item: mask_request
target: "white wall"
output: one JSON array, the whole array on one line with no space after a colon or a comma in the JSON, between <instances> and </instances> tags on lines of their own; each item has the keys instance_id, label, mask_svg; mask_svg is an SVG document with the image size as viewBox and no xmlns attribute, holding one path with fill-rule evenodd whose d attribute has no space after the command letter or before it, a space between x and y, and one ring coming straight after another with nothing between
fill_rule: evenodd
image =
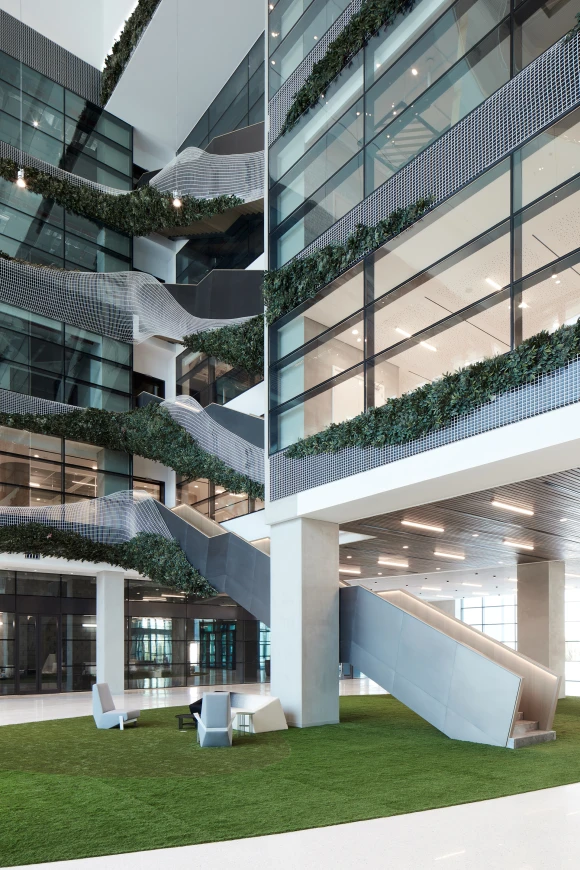
<instances>
[{"instance_id":1,"label":"white wall","mask_svg":"<svg viewBox=\"0 0 580 870\"><path fill-rule=\"evenodd\" d=\"M264 0L163 0L136 49L107 106L108 110L134 126L135 162L149 170L159 168L174 156L176 150L220 91L264 29Z\"/></svg>"},{"instance_id":2,"label":"white wall","mask_svg":"<svg viewBox=\"0 0 580 870\"><path fill-rule=\"evenodd\" d=\"M112 47L113 42L123 23L136 5L136 0L0 0L0 8L97 68L102 69L104 59Z\"/></svg>"}]
</instances>

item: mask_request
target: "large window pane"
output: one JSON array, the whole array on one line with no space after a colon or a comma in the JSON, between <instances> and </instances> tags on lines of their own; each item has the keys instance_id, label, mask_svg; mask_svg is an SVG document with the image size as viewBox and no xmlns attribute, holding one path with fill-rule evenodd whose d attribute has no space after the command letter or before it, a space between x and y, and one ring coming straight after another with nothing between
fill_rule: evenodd
<instances>
[{"instance_id":1,"label":"large window pane","mask_svg":"<svg viewBox=\"0 0 580 870\"><path fill-rule=\"evenodd\" d=\"M445 202L410 229L382 247L374 256L374 293L377 298L412 277L509 216L510 200L509 163L504 161L450 199Z\"/></svg>"},{"instance_id":2,"label":"large window pane","mask_svg":"<svg viewBox=\"0 0 580 870\"><path fill-rule=\"evenodd\" d=\"M353 371L345 372L343 377L338 377L327 389L272 418L272 427L273 449L278 450L286 447L300 438L309 436L326 428L332 423L338 423L356 416L364 410L364 378L363 367L361 366Z\"/></svg>"},{"instance_id":3,"label":"large window pane","mask_svg":"<svg viewBox=\"0 0 580 870\"><path fill-rule=\"evenodd\" d=\"M571 29L571 22L578 10L577 0L528 0L515 10L514 47L514 72L521 70L545 51Z\"/></svg>"},{"instance_id":4,"label":"large window pane","mask_svg":"<svg viewBox=\"0 0 580 870\"><path fill-rule=\"evenodd\" d=\"M411 106L398 117L366 147L366 194L369 194L481 103L509 79L509 25L502 25L482 41Z\"/></svg>"},{"instance_id":5,"label":"large window pane","mask_svg":"<svg viewBox=\"0 0 580 870\"><path fill-rule=\"evenodd\" d=\"M275 186L270 193L271 230L280 223L320 187L322 182L334 174L363 147L363 130L364 102L361 100L353 106Z\"/></svg>"},{"instance_id":6,"label":"large window pane","mask_svg":"<svg viewBox=\"0 0 580 870\"><path fill-rule=\"evenodd\" d=\"M543 330L551 332L565 324L570 325L576 323L580 316L580 254L576 253L563 261L545 270L515 287L516 311L521 325L520 334L521 339L526 339Z\"/></svg>"},{"instance_id":7,"label":"large window pane","mask_svg":"<svg viewBox=\"0 0 580 870\"><path fill-rule=\"evenodd\" d=\"M494 296L453 317L416 337L405 341L401 348L394 348L375 361L374 368L370 371L369 395L374 388L375 404L380 405L390 398L402 395L472 363L507 352L510 348L510 308L508 291L498 291Z\"/></svg>"},{"instance_id":8,"label":"large window pane","mask_svg":"<svg viewBox=\"0 0 580 870\"><path fill-rule=\"evenodd\" d=\"M514 159L514 208L518 209L527 205L552 190L580 172L580 109L576 109L560 121L536 137L516 153Z\"/></svg>"},{"instance_id":9,"label":"large window pane","mask_svg":"<svg viewBox=\"0 0 580 870\"><path fill-rule=\"evenodd\" d=\"M374 352L378 352L400 342L405 338L420 332L448 315L467 307L479 299L490 296L495 290L510 285L510 246L509 223L505 222L493 231L475 241L438 265L432 267L381 299L374 308L374 325L375 329Z\"/></svg>"},{"instance_id":10,"label":"large window pane","mask_svg":"<svg viewBox=\"0 0 580 870\"><path fill-rule=\"evenodd\" d=\"M580 239L577 228L580 224L580 175L566 185L528 208L515 218L515 278L523 277L575 249L580 247Z\"/></svg>"},{"instance_id":11,"label":"large window pane","mask_svg":"<svg viewBox=\"0 0 580 870\"><path fill-rule=\"evenodd\" d=\"M342 324L334 329L319 342L314 342L314 347L305 354L291 361L277 372L272 373L270 384L272 404L281 404L352 367L362 362L364 355L364 324L362 312L349 319L348 324Z\"/></svg>"},{"instance_id":12,"label":"large window pane","mask_svg":"<svg viewBox=\"0 0 580 870\"><path fill-rule=\"evenodd\" d=\"M368 140L387 126L412 104L483 37L502 20L509 11L509 0L460 0L433 25L368 92L366 103L366 132ZM384 63L375 59L374 73L378 75L384 70Z\"/></svg>"},{"instance_id":13,"label":"large window pane","mask_svg":"<svg viewBox=\"0 0 580 870\"><path fill-rule=\"evenodd\" d=\"M328 286L322 296L289 319L285 319L274 325L271 331L271 353L273 361L283 357L310 341L330 327L344 320L363 306L364 298L364 284L363 265L359 264Z\"/></svg>"}]
</instances>

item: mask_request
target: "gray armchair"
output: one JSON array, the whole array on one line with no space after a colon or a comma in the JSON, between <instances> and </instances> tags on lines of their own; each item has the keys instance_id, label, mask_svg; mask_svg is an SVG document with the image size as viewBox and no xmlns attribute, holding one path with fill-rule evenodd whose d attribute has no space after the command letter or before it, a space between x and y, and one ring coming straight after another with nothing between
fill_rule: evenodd
<instances>
[{"instance_id":1,"label":"gray armchair","mask_svg":"<svg viewBox=\"0 0 580 870\"><path fill-rule=\"evenodd\" d=\"M107 683L97 683L92 686L93 706L93 715L97 729L110 729L118 726L122 731L125 724L135 723L140 715L140 710L132 710L128 711L116 709Z\"/></svg>"},{"instance_id":2,"label":"gray armchair","mask_svg":"<svg viewBox=\"0 0 580 870\"><path fill-rule=\"evenodd\" d=\"M213 693L204 693L203 697L201 713L193 713L198 724L197 733L198 741L201 747L232 746L232 726L234 717L231 712L230 692L215 692Z\"/></svg>"}]
</instances>

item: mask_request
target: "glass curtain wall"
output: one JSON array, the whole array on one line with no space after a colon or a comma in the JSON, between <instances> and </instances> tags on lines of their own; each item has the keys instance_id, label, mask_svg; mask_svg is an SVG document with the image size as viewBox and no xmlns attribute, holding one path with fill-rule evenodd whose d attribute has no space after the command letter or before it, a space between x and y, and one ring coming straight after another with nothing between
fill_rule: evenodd
<instances>
[{"instance_id":1,"label":"glass curtain wall","mask_svg":"<svg viewBox=\"0 0 580 870\"><path fill-rule=\"evenodd\" d=\"M177 357L177 395L190 395L204 407L213 403L223 405L263 380L263 376L256 374L250 374L243 370L197 352L185 351Z\"/></svg>"},{"instance_id":2,"label":"glass curtain wall","mask_svg":"<svg viewBox=\"0 0 580 870\"><path fill-rule=\"evenodd\" d=\"M463 598L460 602L460 619L474 628L516 650L517 650L517 594L511 595L491 595L483 597Z\"/></svg>"},{"instance_id":3,"label":"glass curtain wall","mask_svg":"<svg viewBox=\"0 0 580 870\"><path fill-rule=\"evenodd\" d=\"M457 193L406 232L367 257L321 291L315 299L295 309L270 328L270 369L271 451L281 450L298 439L340 422L474 362L505 353L533 334L576 322L580 313L580 242L574 230L580 220L580 110L576 110Z\"/></svg>"},{"instance_id":4,"label":"glass curtain wall","mask_svg":"<svg viewBox=\"0 0 580 870\"><path fill-rule=\"evenodd\" d=\"M178 476L177 481L176 498L177 504L185 504L193 508L202 514L217 522L221 522L264 509L264 503L261 499L248 497L246 493L231 493L205 479L192 480Z\"/></svg>"},{"instance_id":5,"label":"glass curtain wall","mask_svg":"<svg viewBox=\"0 0 580 870\"><path fill-rule=\"evenodd\" d=\"M197 147L203 149L216 137L264 121L265 113L264 54L264 35L262 34L180 147L178 153L188 147Z\"/></svg>"},{"instance_id":6,"label":"glass curtain wall","mask_svg":"<svg viewBox=\"0 0 580 870\"><path fill-rule=\"evenodd\" d=\"M419 3L409 18L401 18L392 28L375 36L334 81L320 101L302 117L293 130L278 139L270 148L270 268L276 268L287 262L487 98L570 29L576 11L573 0L541 5L531 0L511 9L509 0L457 0L453 5L440 3L438 17L418 39L411 32L424 29L429 14L425 3ZM296 57L301 58L303 41L301 31L319 4L301 2L277 3L271 13L271 32L283 39L271 58L269 70L270 82L278 83L274 56L295 40ZM282 12L287 5L291 21L306 4L308 8L283 38ZM333 16L336 2L319 3Z\"/></svg>"},{"instance_id":7,"label":"glass curtain wall","mask_svg":"<svg viewBox=\"0 0 580 870\"><path fill-rule=\"evenodd\" d=\"M0 302L0 316L2 323L0 334L0 388L44 399L85 407L92 407L115 411L130 410L132 387L132 345L99 335Z\"/></svg>"},{"instance_id":8,"label":"glass curtain wall","mask_svg":"<svg viewBox=\"0 0 580 870\"><path fill-rule=\"evenodd\" d=\"M32 156L89 180L124 190L132 189L132 127L4 53L0 51L0 139ZM0 250L12 256L38 263L86 271L121 271L131 268L131 239L98 223L66 212L54 202L0 179Z\"/></svg>"}]
</instances>

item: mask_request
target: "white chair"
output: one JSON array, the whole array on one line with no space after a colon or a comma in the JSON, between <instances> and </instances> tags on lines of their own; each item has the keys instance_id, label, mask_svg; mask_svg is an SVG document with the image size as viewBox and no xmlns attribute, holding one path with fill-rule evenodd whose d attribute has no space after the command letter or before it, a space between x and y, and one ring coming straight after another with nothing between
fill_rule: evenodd
<instances>
[{"instance_id":1,"label":"white chair","mask_svg":"<svg viewBox=\"0 0 580 870\"><path fill-rule=\"evenodd\" d=\"M140 715L140 710L132 710L128 711L116 709L112 697L109 687L107 683L97 683L92 686L93 708L93 715L97 729L109 729L117 727L124 731L124 725L136 722Z\"/></svg>"},{"instance_id":2,"label":"white chair","mask_svg":"<svg viewBox=\"0 0 580 870\"><path fill-rule=\"evenodd\" d=\"M250 720L250 732L255 734L289 729L286 720L280 700L276 697L268 695L261 695L242 693L231 693L231 704L234 715L248 716Z\"/></svg>"},{"instance_id":3,"label":"white chair","mask_svg":"<svg viewBox=\"0 0 580 870\"><path fill-rule=\"evenodd\" d=\"M198 724L197 731L197 739L201 747L219 747L232 745L232 726L234 717L231 711L230 692L203 693L201 714L193 713Z\"/></svg>"}]
</instances>

